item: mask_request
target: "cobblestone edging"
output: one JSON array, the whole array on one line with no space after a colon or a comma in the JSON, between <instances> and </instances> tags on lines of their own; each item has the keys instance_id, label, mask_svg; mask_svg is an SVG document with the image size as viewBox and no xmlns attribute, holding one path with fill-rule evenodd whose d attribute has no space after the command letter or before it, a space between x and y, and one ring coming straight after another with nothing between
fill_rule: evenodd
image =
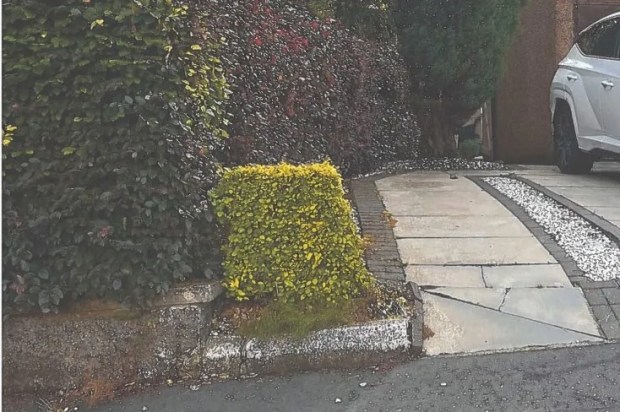
<instances>
[{"instance_id":1,"label":"cobblestone edging","mask_svg":"<svg viewBox=\"0 0 620 412\"><path fill-rule=\"evenodd\" d=\"M552 237L515 202L484 181L485 176L468 176L468 178L496 199L524 224L558 262L564 269L572 284L582 289L594 316L602 332L607 339L620 339L620 281L616 279L607 281L593 281L586 277L576 263ZM524 178L512 175L502 175L498 177L511 177L529 185L533 188L541 192L599 228L616 240L620 239L614 232L619 232L615 226L593 214L582 207L557 194Z\"/></svg>"},{"instance_id":2,"label":"cobblestone edging","mask_svg":"<svg viewBox=\"0 0 620 412\"><path fill-rule=\"evenodd\" d=\"M405 274L398 250L396 240L389 222L389 217L381 200L375 184L376 180L385 176L377 175L369 177L352 180L350 186L359 217L362 234L368 241L370 245L365 252L366 262L370 271L376 278L391 281L405 282Z\"/></svg>"},{"instance_id":3,"label":"cobblestone edging","mask_svg":"<svg viewBox=\"0 0 620 412\"><path fill-rule=\"evenodd\" d=\"M365 252L366 263L370 272L379 280L394 283L409 289L413 297L415 308L415 314L410 320L409 332L412 342L412 352L416 354L422 354L424 313L422 297L418 285L413 282L407 282L403 264L401 260L393 230L390 224L390 219L375 184L376 180L386 177L387 173L352 180L349 185L358 215L362 234L369 241L370 245Z\"/></svg>"}]
</instances>

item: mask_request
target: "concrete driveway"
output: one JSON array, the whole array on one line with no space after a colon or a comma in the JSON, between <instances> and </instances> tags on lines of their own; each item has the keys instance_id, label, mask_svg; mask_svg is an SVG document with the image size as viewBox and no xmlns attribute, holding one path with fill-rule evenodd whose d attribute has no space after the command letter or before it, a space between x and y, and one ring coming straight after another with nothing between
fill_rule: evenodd
<instances>
[{"instance_id":1,"label":"concrete driveway","mask_svg":"<svg viewBox=\"0 0 620 412\"><path fill-rule=\"evenodd\" d=\"M543 229L500 199L467 177L474 175L499 175L507 172L457 172L416 171L377 179L375 185L386 210L392 218L394 235L407 280L417 283L423 290L426 332L425 351L429 355L515 349L537 346L591 342L620 338L620 275L605 282L597 282L577 274L566 261L570 260L548 233L539 234ZM607 229L620 225L620 164L602 163L597 166L592 174L584 176L561 175L554 167L538 166L519 166L509 173L528 179L552 196L560 195L597 217Z\"/></svg>"},{"instance_id":2,"label":"concrete driveway","mask_svg":"<svg viewBox=\"0 0 620 412\"><path fill-rule=\"evenodd\" d=\"M585 175L562 175L554 166L520 166L521 171L516 169L515 173L543 186L552 191L582 206L596 215L605 219L620 228L620 162L600 162L595 164L592 172Z\"/></svg>"}]
</instances>

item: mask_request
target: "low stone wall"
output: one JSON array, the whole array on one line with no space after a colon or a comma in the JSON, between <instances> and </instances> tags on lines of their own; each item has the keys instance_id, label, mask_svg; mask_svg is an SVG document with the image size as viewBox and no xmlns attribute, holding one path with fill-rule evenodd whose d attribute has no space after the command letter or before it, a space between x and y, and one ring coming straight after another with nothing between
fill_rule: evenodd
<instances>
[{"instance_id":1,"label":"low stone wall","mask_svg":"<svg viewBox=\"0 0 620 412\"><path fill-rule=\"evenodd\" d=\"M216 299L223 291L218 282L176 288L155 304L151 310L140 312L117 309L79 312L57 315L20 316L9 319L3 326L3 398L9 397L18 398L22 395L45 397L83 391L112 391L121 386L133 382L137 384L171 379L199 377L201 368L201 350L208 336Z\"/></svg>"},{"instance_id":2,"label":"low stone wall","mask_svg":"<svg viewBox=\"0 0 620 412\"><path fill-rule=\"evenodd\" d=\"M129 386L161 383L170 380L199 381L266 374L277 374L308 370L341 368L350 369L413 358L422 352L422 327L423 315L421 298L415 288L409 293L414 302L414 313L411 318L388 319L316 331L302 339L280 338L261 340L211 334L211 323L217 303L216 298L224 291L218 283L175 288L150 310L138 313L121 309L73 312L60 315L15 317L8 320L3 327L3 407L7 410L28 410L36 399L50 399L65 404L86 400L95 403L108 400L115 391Z\"/></svg>"}]
</instances>

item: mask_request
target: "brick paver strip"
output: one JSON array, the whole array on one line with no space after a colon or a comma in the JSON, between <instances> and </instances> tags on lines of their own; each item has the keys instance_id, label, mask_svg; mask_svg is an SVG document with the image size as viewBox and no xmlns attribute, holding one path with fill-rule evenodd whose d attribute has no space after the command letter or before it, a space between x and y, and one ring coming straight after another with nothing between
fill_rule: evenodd
<instances>
[{"instance_id":1,"label":"brick paver strip","mask_svg":"<svg viewBox=\"0 0 620 412\"><path fill-rule=\"evenodd\" d=\"M378 279L390 283L395 282L400 285L407 281L394 234L387 217L385 208L375 184L376 180L385 177L389 174L382 174L370 177L352 180L349 185L359 218L362 234L372 242L365 252L366 261L369 271ZM411 289L416 301L415 307L415 314L411 320L409 333L415 352L422 353L424 312L423 311L423 301L417 285L411 281L404 285Z\"/></svg>"},{"instance_id":2,"label":"brick paver strip","mask_svg":"<svg viewBox=\"0 0 620 412\"><path fill-rule=\"evenodd\" d=\"M405 274L398 250L397 243L385 212L385 208L375 185L375 181L384 176L374 176L351 180L350 187L359 217L362 234L372 242L365 252L366 259L369 270L379 279L405 282Z\"/></svg>"},{"instance_id":3,"label":"brick paver strip","mask_svg":"<svg viewBox=\"0 0 620 412\"><path fill-rule=\"evenodd\" d=\"M466 176L501 203L518 218L560 264L564 269L572 284L582 288L587 301L602 332L609 339L620 339L620 314L615 308L620 302L620 279L605 281L593 281L585 276L584 272L578 268L576 263L539 224L535 221L515 202L481 179L485 177ZM514 178L531 186L574 212L602 230L615 241L620 243L620 230L616 226L597 216L581 206L545 188L522 177L510 174L501 176Z\"/></svg>"}]
</instances>

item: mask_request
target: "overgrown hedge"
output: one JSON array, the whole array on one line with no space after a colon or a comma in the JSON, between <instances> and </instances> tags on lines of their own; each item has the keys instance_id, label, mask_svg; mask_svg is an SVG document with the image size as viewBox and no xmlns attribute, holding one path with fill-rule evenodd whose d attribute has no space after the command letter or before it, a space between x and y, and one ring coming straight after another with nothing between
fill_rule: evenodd
<instances>
[{"instance_id":1,"label":"overgrown hedge","mask_svg":"<svg viewBox=\"0 0 620 412\"><path fill-rule=\"evenodd\" d=\"M225 171L221 183L211 192L216 214L228 231L228 241L224 248L225 285L232 296L240 301L255 297L275 296L282 301L338 302L356 296L369 286L371 279L364 265L362 242L351 218L351 207L345 198L340 175L332 165L323 163L300 166L282 164L275 166L244 166Z\"/></svg>"},{"instance_id":2,"label":"overgrown hedge","mask_svg":"<svg viewBox=\"0 0 620 412\"><path fill-rule=\"evenodd\" d=\"M283 161L302 163L330 158L343 173L349 174L367 171L387 161L416 157L418 131L414 118L407 105L409 83L405 67L394 45L361 39L332 19L320 19L309 12L307 0L242 0L233 2L228 0L203 1L199 2L205 11L204 23L217 38L225 37L225 44L222 48L223 66L234 93L231 98L232 125L223 158L229 165L277 163Z\"/></svg>"},{"instance_id":3,"label":"overgrown hedge","mask_svg":"<svg viewBox=\"0 0 620 412\"><path fill-rule=\"evenodd\" d=\"M54 311L63 300L81 297L113 297L124 301L143 302L148 297L167 290L172 282L192 276L212 276L218 242L211 213L206 206L206 192L214 183L216 166L213 155L225 133L220 127L224 119L222 104L228 94L219 61L213 53L213 45L196 28L195 12L166 0L113 0L97 1L75 0L22 0L3 3L3 129L14 133L3 138L3 303L12 310L37 306L45 312Z\"/></svg>"}]
</instances>

